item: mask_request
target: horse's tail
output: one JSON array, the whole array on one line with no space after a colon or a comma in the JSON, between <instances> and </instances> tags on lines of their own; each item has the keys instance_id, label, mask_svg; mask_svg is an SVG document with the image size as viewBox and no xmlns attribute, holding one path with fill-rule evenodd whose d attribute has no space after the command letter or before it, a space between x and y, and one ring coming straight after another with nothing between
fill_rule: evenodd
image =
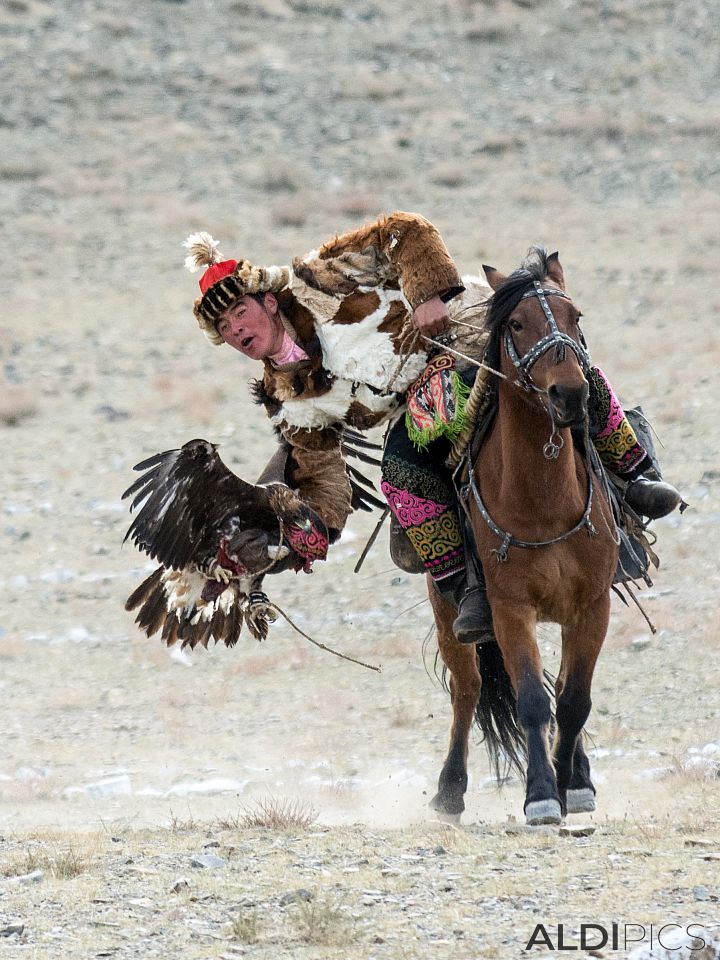
<instances>
[{"instance_id":1,"label":"horse's tail","mask_svg":"<svg viewBox=\"0 0 720 960\"><path fill-rule=\"evenodd\" d=\"M516 697L497 642L485 642L477 645L477 662L482 682L480 697L476 710L476 717L497 781L505 779L511 770L515 770L521 778L525 778L525 761L526 751L524 735L518 722Z\"/></svg>"}]
</instances>

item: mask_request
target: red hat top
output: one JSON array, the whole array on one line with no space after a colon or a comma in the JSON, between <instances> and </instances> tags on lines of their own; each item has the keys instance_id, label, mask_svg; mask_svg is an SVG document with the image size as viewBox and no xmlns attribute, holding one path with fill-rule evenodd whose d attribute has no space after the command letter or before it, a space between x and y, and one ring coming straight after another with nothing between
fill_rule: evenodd
<instances>
[{"instance_id":1,"label":"red hat top","mask_svg":"<svg viewBox=\"0 0 720 960\"><path fill-rule=\"evenodd\" d=\"M203 295L207 293L208 289L218 282L234 272L238 264L237 260L232 259L211 264L201 277L199 281L199 285Z\"/></svg>"}]
</instances>

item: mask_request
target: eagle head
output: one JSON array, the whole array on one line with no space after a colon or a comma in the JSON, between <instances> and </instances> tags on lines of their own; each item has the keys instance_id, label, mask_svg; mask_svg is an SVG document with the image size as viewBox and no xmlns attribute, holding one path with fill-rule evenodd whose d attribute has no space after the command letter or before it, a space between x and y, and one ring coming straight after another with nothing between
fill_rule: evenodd
<instances>
[{"instance_id":1,"label":"eagle head","mask_svg":"<svg viewBox=\"0 0 720 960\"><path fill-rule=\"evenodd\" d=\"M182 450L188 454L192 458L199 461L207 461L213 459L219 446L203 439L194 439L184 444Z\"/></svg>"}]
</instances>

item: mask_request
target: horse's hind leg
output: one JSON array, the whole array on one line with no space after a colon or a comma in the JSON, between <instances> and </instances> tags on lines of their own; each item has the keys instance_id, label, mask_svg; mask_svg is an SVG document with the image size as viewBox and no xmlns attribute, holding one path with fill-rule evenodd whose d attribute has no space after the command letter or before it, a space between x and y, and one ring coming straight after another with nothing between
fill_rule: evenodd
<instances>
[{"instance_id":1,"label":"horse's hind leg","mask_svg":"<svg viewBox=\"0 0 720 960\"><path fill-rule=\"evenodd\" d=\"M560 823L561 808L554 768L549 758L548 733L551 717L550 697L544 687L542 666L535 638L536 615L532 607L511 602L493 600L493 621L506 669L510 677L516 694L518 720L525 733L528 760L525 807L526 820L529 824Z\"/></svg>"},{"instance_id":2,"label":"horse's hind leg","mask_svg":"<svg viewBox=\"0 0 720 960\"><path fill-rule=\"evenodd\" d=\"M610 600L608 595L599 601L574 624L563 627L562 644L561 684L556 706L557 735L554 747L554 757L558 788L562 801L572 800L569 812L579 812L594 809L594 791L590 778L589 763L581 742L581 731L590 713L592 676L606 632L609 619Z\"/></svg>"},{"instance_id":3,"label":"horse's hind leg","mask_svg":"<svg viewBox=\"0 0 720 960\"><path fill-rule=\"evenodd\" d=\"M481 682L477 662L475 644L461 644L454 638L453 625L457 610L431 587L429 591L436 623L440 656L451 674L449 683L453 714L449 750L438 781L438 792L430 802L430 806L439 813L448 817L458 818L465 808L464 797L467 787L467 764L469 737L480 693Z\"/></svg>"}]
</instances>

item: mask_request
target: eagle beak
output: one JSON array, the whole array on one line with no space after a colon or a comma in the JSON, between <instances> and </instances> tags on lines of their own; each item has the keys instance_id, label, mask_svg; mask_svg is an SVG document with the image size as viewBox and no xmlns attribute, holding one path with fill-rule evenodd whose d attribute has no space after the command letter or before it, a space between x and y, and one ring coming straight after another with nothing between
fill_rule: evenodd
<instances>
[{"instance_id":1,"label":"eagle beak","mask_svg":"<svg viewBox=\"0 0 720 960\"><path fill-rule=\"evenodd\" d=\"M301 530L306 534L312 533L312 524L308 519L304 519L299 526Z\"/></svg>"}]
</instances>

